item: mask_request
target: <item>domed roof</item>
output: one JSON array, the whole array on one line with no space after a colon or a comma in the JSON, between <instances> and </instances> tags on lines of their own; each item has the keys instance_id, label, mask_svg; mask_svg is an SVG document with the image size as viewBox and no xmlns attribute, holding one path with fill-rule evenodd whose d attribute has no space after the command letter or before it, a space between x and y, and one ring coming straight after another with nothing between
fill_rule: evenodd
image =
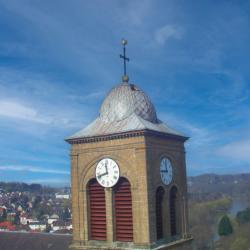
<instances>
[{"instance_id":1,"label":"domed roof","mask_svg":"<svg viewBox=\"0 0 250 250\"><path fill-rule=\"evenodd\" d=\"M100 119L105 122L109 122L120 121L128 117L133 114L135 114L144 119L153 123L157 123L157 117L156 112L154 106L147 95L135 85L125 82L113 88L106 97L103 102L100 109Z\"/></svg>"},{"instance_id":2,"label":"domed roof","mask_svg":"<svg viewBox=\"0 0 250 250\"><path fill-rule=\"evenodd\" d=\"M147 130L170 135L179 136L185 140L188 138L173 129L169 127L157 118L156 112L154 106L147 95L134 84L130 84L126 81L123 81L123 83L118 85L112 89L105 98L100 109L100 115L88 125L65 140L70 143L76 140L82 139L89 143L90 138L97 138L101 136L114 136L118 134Z\"/></svg>"}]
</instances>

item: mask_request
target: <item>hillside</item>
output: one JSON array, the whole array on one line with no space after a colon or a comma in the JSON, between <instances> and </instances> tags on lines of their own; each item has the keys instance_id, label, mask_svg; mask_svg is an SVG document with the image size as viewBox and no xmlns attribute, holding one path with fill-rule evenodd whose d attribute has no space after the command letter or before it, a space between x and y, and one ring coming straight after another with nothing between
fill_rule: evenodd
<instances>
[{"instance_id":1,"label":"hillside","mask_svg":"<svg viewBox=\"0 0 250 250\"><path fill-rule=\"evenodd\" d=\"M225 175L205 174L204 175L192 177L188 177L189 206L190 230L195 239L196 244L198 249L218 249L222 250L233 249L247 249L249 242L246 232L250 228L250 224L247 220L245 224L239 224L236 218L238 213L245 210L248 207L250 207L250 174ZM233 233L227 236L221 237L217 234L218 230L218 224L221 218L225 214L229 215L233 228Z\"/></svg>"},{"instance_id":2,"label":"hillside","mask_svg":"<svg viewBox=\"0 0 250 250\"><path fill-rule=\"evenodd\" d=\"M250 174L223 175L209 174L205 174L198 176L192 177L188 177L188 191L191 199L204 200L209 200L225 196L229 196L233 198L248 200L250 200Z\"/></svg>"}]
</instances>

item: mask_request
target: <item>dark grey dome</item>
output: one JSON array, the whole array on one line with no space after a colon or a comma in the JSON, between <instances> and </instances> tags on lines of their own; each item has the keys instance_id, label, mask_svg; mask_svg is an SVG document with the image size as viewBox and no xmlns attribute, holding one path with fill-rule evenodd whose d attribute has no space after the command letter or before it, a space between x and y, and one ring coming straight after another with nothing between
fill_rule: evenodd
<instances>
[{"instance_id":1,"label":"dark grey dome","mask_svg":"<svg viewBox=\"0 0 250 250\"><path fill-rule=\"evenodd\" d=\"M141 90L133 84L126 83L122 83L111 90L104 100L101 106L100 111L100 117L103 121L107 122L120 121L128 117L134 113L138 116L144 119L153 123L157 123L157 117L155 109L152 103L147 95Z\"/></svg>"}]
</instances>

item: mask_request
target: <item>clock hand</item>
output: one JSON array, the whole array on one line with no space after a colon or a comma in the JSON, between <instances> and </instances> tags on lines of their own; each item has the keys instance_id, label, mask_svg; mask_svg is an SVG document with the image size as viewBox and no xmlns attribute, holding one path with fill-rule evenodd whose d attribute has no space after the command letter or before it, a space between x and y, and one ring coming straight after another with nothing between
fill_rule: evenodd
<instances>
[{"instance_id":1,"label":"clock hand","mask_svg":"<svg viewBox=\"0 0 250 250\"><path fill-rule=\"evenodd\" d=\"M168 171L167 167L165 168L167 173L168 173Z\"/></svg>"},{"instance_id":2,"label":"clock hand","mask_svg":"<svg viewBox=\"0 0 250 250\"><path fill-rule=\"evenodd\" d=\"M105 173L98 175L97 178L99 179L103 176L107 175L108 173L106 171Z\"/></svg>"},{"instance_id":3,"label":"clock hand","mask_svg":"<svg viewBox=\"0 0 250 250\"><path fill-rule=\"evenodd\" d=\"M107 175L108 173L107 162L105 162L105 167Z\"/></svg>"}]
</instances>

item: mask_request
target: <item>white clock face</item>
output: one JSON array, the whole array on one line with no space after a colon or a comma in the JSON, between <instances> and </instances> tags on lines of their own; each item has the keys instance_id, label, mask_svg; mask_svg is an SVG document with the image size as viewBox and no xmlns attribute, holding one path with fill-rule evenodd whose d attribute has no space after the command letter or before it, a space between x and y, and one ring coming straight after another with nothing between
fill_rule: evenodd
<instances>
[{"instance_id":1,"label":"white clock face","mask_svg":"<svg viewBox=\"0 0 250 250\"><path fill-rule=\"evenodd\" d=\"M160 173L162 181L165 185L169 185L171 183L173 176L173 169L171 163L169 159L164 157L161 161L160 166Z\"/></svg>"},{"instance_id":2,"label":"white clock face","mask_svg":"<svg viewBox=\"0 0 250 250\"><path fill-rule=\"evenodd\" d=\"M109 158L104 158L106 159L103 159L97 164L96 169L96 178L99 184L104 187L111 187L113 186L118 182L119 178L119 168L116 162L113 160Z\"/></svg>"}]
</instances>

